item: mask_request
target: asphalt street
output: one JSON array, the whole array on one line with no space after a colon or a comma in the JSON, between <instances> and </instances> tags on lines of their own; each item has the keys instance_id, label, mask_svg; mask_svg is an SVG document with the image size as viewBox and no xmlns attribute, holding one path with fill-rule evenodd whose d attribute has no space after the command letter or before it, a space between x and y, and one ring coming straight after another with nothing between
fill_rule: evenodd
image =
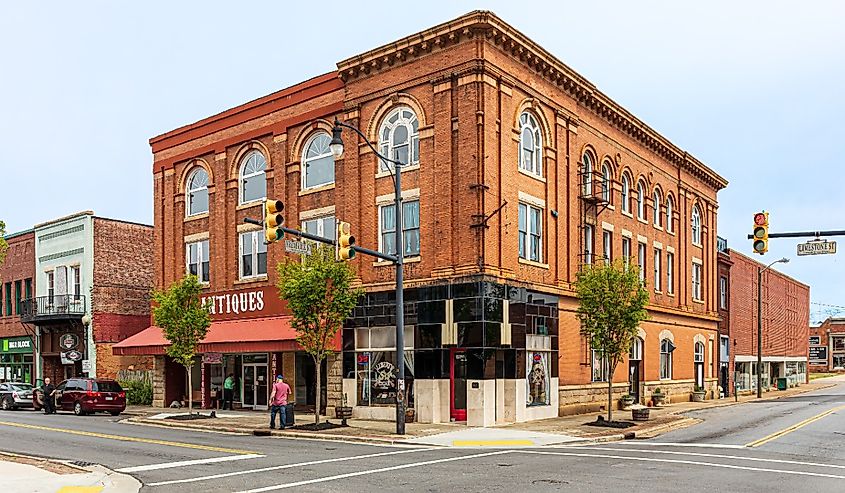
<instances>
[{"instance_id":1,"label":"asphalt street","mask_svg":"<svg viewBox=\"0 0 845 493\"><path fill-rule=\"evenodd\" d=\"M144 492L206 491L213 492L306 491L461 491L604 491L616 488L629 491L824 492L845 491L845 379L839 379L835 387L786 399L738 405L689 413L705 422L649 440L637 440L586 446L524 448L520 449L393 447L330 441L285 439L201 432L127 424L107 415L77 417L67 413L50 416L28 411L0 412L3 451L96 463L137 477L144 485Z\"/></svg>"}]
</instances>

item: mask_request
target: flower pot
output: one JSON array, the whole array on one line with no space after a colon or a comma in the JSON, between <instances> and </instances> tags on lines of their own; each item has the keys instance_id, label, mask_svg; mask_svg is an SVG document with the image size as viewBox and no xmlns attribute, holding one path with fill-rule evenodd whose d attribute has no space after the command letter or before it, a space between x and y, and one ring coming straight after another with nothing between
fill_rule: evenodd
<instances>
[{"instance_id":1,"label":"flower pot","mask_svg":"<svg viewBox=\"0 0 845 493\"><path fill-rule=\"evenodd\" d=\"M623 409L628 408L633 405L634 401L633 397L631 396L624 396L620 398L620 404Z\"/></svg>"},{"instance_id":2,"label":"flower pot","mask_svg":"<svg viewBox=\"0 0 845 493\"><path fill-rule=\"evenodd\" d=\"M649 419L650 408L646 407L636 407L631 409L632 415L632 419L635 421L644 421Z\"/></svg>"},{"instance_id":3,"label":"flower pot","mask_svg":"<svg viewBox=\"0 0 845 493\"><path fill-rule=\"evenodd\" d=\"M664 405L666 399L666 395L664 394L658 394L654 393L656 394L652 394L652 400L655 406L660 406Z\"/></svg>"},{"instance_id":4,"label":"flower pot","mask_svg":"<svg viewBox=\"0 0 845 493\"><path fill-rule=\"evenodd\" d=\"M705 398L705 391L694 391L692 394L692 402L703 402Z\"/></svg>"},{"instance_id":5,"label":"flower pot","mask_svg":"<svg viewBox=\"0 0 845 493\"><path fill-rule=\"evenodd\" d=\"M415 422L415 410L412 408L408 408L410 409L406 409L405 416L406 414L405 419L406 423L411 423Z\"/></svg>"}]
</instances>

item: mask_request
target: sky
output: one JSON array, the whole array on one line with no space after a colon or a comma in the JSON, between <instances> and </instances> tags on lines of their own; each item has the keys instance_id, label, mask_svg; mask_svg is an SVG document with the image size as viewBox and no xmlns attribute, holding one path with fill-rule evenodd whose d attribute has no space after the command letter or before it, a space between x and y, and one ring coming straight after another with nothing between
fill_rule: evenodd
<instances>
[{"instance_id":1,"label":"sky","mask_svg":"<svg viewBox=\"0 0 845 493\"><path fill-rule=\"evenodd\" d=\"M840 184L845 156L845 53L845 31L841 27L845 6L842 2L730 1L687 2L667 1L455 1L397 2L165 1L149 0L142 2L84 1L3 2L0 10L0 215L10 233L29 228L37 223L81 210L94 210L96 215L152 223L152 159L148 138L332 70L339 61L477 9L489 9L563 61L657 131L728 179L731 184L719 194L718 235L727 238L731 248L749 254L753 212L769 210L771 232L845 229L845 201ZM835 314L845 315L845 251L828 256L796 257L797 239L772 239L765 262L788 256L792 262L776 268L811 286L811 324Z\"/></svg>"}]
</instances>

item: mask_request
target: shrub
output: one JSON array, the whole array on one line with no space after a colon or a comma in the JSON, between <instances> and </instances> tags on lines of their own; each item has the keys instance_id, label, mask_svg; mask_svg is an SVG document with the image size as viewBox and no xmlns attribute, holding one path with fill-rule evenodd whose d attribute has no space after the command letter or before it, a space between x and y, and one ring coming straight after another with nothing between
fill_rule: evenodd
<instances>
[{"instance_id":1,"label":"shrub","mask_svg":"<svg viewBox=\"0 0 845 493\"><path fill-rule=\"evenodd\" d=\"M153 393L152 384L147 381L131 380L129 381L119 381L120 384L126 393L126 397L127 405L152 405Z\"/></svg>"}]
</instances>

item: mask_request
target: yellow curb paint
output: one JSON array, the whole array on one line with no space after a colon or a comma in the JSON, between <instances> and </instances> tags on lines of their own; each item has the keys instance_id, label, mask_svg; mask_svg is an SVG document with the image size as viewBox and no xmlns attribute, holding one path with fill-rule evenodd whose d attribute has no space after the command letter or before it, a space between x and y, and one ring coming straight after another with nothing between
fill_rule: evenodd
<instances>
[{"instance_id":1,"label":"yellow curb paint","mask_svg":"<svg viewBox=\"0 0 845 493\"><path fill-rule=\"evenodd\" d=\"M533 441L529 440L521 440L517 439L515 440L456 440L452 442L452 445L457 447L464 446L531 446L535 445Z\"/></svg>"},{"instance_id":2,"label":"yellow curb paint","mask_svg":"<svg viewBox=\"0 0 845 493\"><path fill-rule=\"evenodd\" d=\"M171 441L133 437L107 434L42 426L19 423L0 421L0 425L14 427L56 432L84 436L121 441L153 444L167 446L193 449L235 454L255 454L256 452L234 449Z\"/></svg>"},{"instance_id":3,"label":"yellow curb paint","mask_svg":"<svg viewBox=\"0 0 845 493\"><path fill-rule=\"evenodd\" d=\"M845 406L838 406L797 423L777 432L771 434L758 440L749 443L744 446L748 447L757 447L781 437L817 421L839 410L845 409Z\"/></svg>"},{"instance_id":4,"label":"yellow curb paint","mask_svg":"<svg viewBox=\"0 0 845 493\"><path fill-rule=\"evenodd\" d=\"M100 493L103 489L103 487L97 486L90 487L74 486L66 486L59 489L57 493Z\"/></svg>"}]
</instances>

